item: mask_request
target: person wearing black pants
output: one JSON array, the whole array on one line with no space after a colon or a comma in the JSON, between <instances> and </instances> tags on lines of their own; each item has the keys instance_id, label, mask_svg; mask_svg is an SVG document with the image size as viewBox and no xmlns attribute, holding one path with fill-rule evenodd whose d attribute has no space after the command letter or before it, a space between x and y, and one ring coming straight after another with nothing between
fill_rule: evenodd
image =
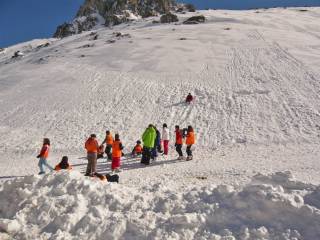
<instances>
[{"instance_id":1,"label":"person wearing black pants","mask_svg":"<svg viewBox=\"0 0 320 240\"><path fill-rule=\"evenodd\" d=\"M183 158L182 148L183 142L183 133L180 129L178 125L176 125L175 128L176 139L175 144L176 150L179 155L178 160L182 160Z\"/></svg>"},{"instance_id":2,"label":"person wearing black pants","mask_svg":"<svg viewBox=\"0 0 320 240\"><path fill-rule=\"evenodd\" d=\"M148 165L150 164L151 154L151 150L153 150L147 147L143 147L142 157L141 162L143 164Z\"/></svg>"},{"instance_id":3,"label":"person wearing black pants","mask_svg":"<svg viewBox=\"0 0 320 240\"><path fill-rule=\"evenodd\" d=\"M192 159L192 150L191 149L192 145L188 145L186 149L186 152L189 158L190 156Z\"/></svg>"},{"instance_id":4,"label":"person wearing black pants","mask_svg":"<svg viewBox=\"0 0 320 240\"><path fill-rule=\"evenodd\" d=\"M176 144L175 147L176 145L176 150L179 155L179 159L182 159L183 158L182 145L183 144Z\"/></svg>"}]
</instances>

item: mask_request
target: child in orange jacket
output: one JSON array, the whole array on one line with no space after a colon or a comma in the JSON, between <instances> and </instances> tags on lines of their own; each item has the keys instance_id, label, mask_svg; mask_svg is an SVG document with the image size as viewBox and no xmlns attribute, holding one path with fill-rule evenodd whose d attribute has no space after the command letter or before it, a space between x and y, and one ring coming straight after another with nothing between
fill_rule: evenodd
<instances>
[{"instance_id":1,"label":"child in orange jacket","mask_svg":"<svg viewBox=\"0 0 320 240\"><path fill-rule=\"evenodd\" d=\"M141 141L139 139L136 143L136 145L132 151L132 155L135 156L137 156L138 154L138 156L142 154L143 149L141 145Z\"/></svg>"},{"instance_id":2,"label":"child in orange jacket","mask_svg":"<svg viewBox=\"0 0 320 240\"><path fill-rule=\"evenodd\" d=\"M115 140L113 141L112 148L112 163L111 167L112 171L119 171L120 169L121 161L122 151L123 147L121 142L120 139L119 134L115 134Z\"/></svg>"},{"instance_id":3,"label":"child in orange jacket","mask_svg":"<svg viewBox=\"0 0 320 240\"><path fill-rule=\"evenodd\" d=\"M45 166L51 170L52 171L53 171L53 167L48 164L47 159L49 155L50 145L50 140L48 138L44 138L43 141L43 145L41 150L37 158L39 158L38 167L39 165L40 170L39 175L43 174L45 173L44 166Z\"/></svg>"},{"instance_id":4,"label":"child in orange jacket","mask_svg":"<svg viewBox=\"0 0 320 240\"><path fill-rule=\"evenodd\" d=\"M186 150L187 154L188 155L186 160L189 161L187 160L192 160L193 158L192 152L191 148L194 143L195 145L195 136L194 131L192 127L193 126L188 126L186 138L186 142L187 148Z\"/></svg>"}]
</instances>

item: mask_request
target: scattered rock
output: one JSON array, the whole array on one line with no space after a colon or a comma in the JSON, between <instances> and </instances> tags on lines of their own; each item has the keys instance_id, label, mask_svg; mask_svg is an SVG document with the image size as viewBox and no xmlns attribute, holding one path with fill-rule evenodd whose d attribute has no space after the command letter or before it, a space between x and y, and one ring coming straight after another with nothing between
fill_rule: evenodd
<instances>
[{"instance_id":1,"label":"scattered rock","mask_svg":"<svg viewBox=\"0 0 320 240\"><path fill-rule=\"evenodd\" d=\"M110 44L113 43L117 42L115 41L117 40L111 39L106 41L106 42Z\"/></svg>"},{"instance_id":2,"label":"scattered rock","mask_svg":"<svg viewBox=\"0 0 320 240\"><path fill-rule=\"evenodd\" d=\"M304 9L299 9L298 11L302 12L306 12L310 10Z\"/></svg>"},{"instance_id":3,"label":"scattered rock","mask_svg":"<svg viewBox=\"0 0 320 240\"><path fill-rule=\"evenodd\" d=\"M204 23L206 19L203 15L198 15L200 16L194 16L184 21L183 24L195 24Z\"/></svg>"},{"instance_id":4,"label":"scattered rock","mask_svg":"<svg viewBox=\"0 0 320 240\"><path fill-rule=\"evenodd\" d=\"M187 38L183 37L181 38L178 39L180 40L187 40Z\"/></svg>"},{"instance_id":5,"label":"scattered rock","mask_svg":"<svg viewBox=\"0 0 320 240\"><path fill-rule=\"evenodd\" d=\"M81 58L85 57L85 55L81 54L83 55L80 55Z\"/></svg>"},{"instance_id":6,"label":"scattered rock","mask_svg":"<svg viewBox=\"0 0 320 240\"><path fill-rule=\"evenodd\" d=\"M119 37L123 34L120 32L113 32L113 35L117 36L115 37Z\"/></svg>"},{"instance_id":7,"label":"scattered rock","mask_svg":"<svg viewBox=\"0 0 320 240\"><path fill-rule=\"evenodd\" d=\"M36 47L36 49L40 49L46 47L47 47L51 44L47 42L48 43L42 44Z\"/></svg>"},{"instance_id":8,"label":"scattered rock","mask_svg":"<svg viewBox=\"0 0 320 240\"><path fill-rule=\"evenodd\" d=\"M94 34L94 36L93 34L91 40L97 40L98 38L98 34Z\"/></svg>"},{"instance_id":9,"label":"scattered rock","mask_svg":"<svg viewBox=\"0 0 320 240\"><path fill-rule=\"evenodd\" d=\"M159 21L155 20L152 21L153 24L156 24L161 23Z\"/></svg>"},{"instance_id":10,"label":"scattered rock","mask_svg":"<svg viewBox=\"0 0 320 240\"><path fill-rule=\"evenodd\" d=\"M94 44L86 44L84 45L83 45L77 48L87 48L94 47Z\"/></svg>"},{"instance_id":11,"label":"scattered rock","mask_svg":"<svg viewBox=\"0 0 320 240\"><path fill-rule=\"evenodd\" d=\"M12 57L13 58L19 58L24 56L23 52L22 52L18 50L19 51L16 51Z\"/></svg>"},{"instance_id":12,"label":"scattered rock","mask_svg":"<svg viewBox=\"0 0 320 240\"><path fill-rule=\"evenodd\" d=\"M165 23L178 22L179 20L177 16L178 15L173 14L169 12L170 13L165 14L161 16L160 21L161 23Z\"/></svg>"},{"instance_id":13,"label":"scattered rock","mask_svg":"<svg viewBox=\"0 0 320 240\"><path fill-rule=\"evenodd\" d=\"M231 30L231 28L227 27L225 28L223 29L225 30Z\"/></svg>"},{"instance_id":14,"label":"scattered rock","mask_svg":"<svg viewBox=\"0 0 320 240\"><path fill-rule=\"evenodd\" d=\"M122 38L131 38L131 35L127 33L125 34L120 33L122 32L114 32L113 35L119 39Z\"/></svg>"},{"instance_id":15,"label":"scattered rock","mask_svg":"<svg viewBox=\"0 0 320 240\"><path fill-rule=\"evenodd\" d=\"M196 179L202 180L206 180L208 178L204 176L196 176Z\"/></svg>"},{"instance_id":16,"label":"scattered rock","mask_svg":"<svg viewBox=\"0 0 320 240\"><path fill-rule=\"evenodd\" d=\"M5 48L0 48L0 53L4 53L5 52Z\"/></svg>"}]
</instances>

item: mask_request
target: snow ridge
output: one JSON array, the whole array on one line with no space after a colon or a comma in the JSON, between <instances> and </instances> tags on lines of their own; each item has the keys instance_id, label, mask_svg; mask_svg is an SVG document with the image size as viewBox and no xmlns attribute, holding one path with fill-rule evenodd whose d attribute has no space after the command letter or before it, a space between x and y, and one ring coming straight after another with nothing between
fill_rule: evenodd
<instances>
[{"instance_id":1,"label":"snow ridge","mask_svg":"<svg viewBox=\"0 0 320 240\"><path fill-rule=\"evenodd\" d=\"M86 178L76 171L72 171L42 176L29 176L4 183L0 192L2 198L0 203L0 228L3 236L9 235L17 239L43 238L48 239L86 239L90 238L99 239L111 238L116 239L243 239L299 239L312 240L320 237L320 216L319 201L316 205L314 200L318 198L320 191L319 187L310 185L308 189L300 190L301 183L293 180L289 173L286 178L282 173L263 177L270 183L264 184L251 183L240 189L235 189L231 186L225 185L201 187L190 187L182 192L174 191L170 186L175 184L171 181L154 183L146 188L128 188L122 185L112 184ZM284 186L289 180L292 184L289 189ZM275 178L278 184L270 184Z\"/></svg>"}]
</instances>

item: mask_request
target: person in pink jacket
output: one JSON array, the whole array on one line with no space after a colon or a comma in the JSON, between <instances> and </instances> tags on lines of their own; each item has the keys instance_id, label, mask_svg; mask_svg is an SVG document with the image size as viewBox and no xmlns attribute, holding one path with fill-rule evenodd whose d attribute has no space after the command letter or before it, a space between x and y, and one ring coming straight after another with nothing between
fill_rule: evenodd
<instances>
[{"instance_id":1,"label":"person in pink jacket","mask_svg":"<svg viewBox=\"0 0 320 240\"><path fill-rule=\"evenodd\" d=\"M53 171L53 167L48 164L47 159L49 155L50 145L50 140L48 138L44 138L43 141L43 145L39 154L39 155L36 157L40 159L39 160L38 165L40 169L39 175L43 174L45 173L44 166L45 166L51 170L52 171Z\"/></svg>"}]
</instances>

